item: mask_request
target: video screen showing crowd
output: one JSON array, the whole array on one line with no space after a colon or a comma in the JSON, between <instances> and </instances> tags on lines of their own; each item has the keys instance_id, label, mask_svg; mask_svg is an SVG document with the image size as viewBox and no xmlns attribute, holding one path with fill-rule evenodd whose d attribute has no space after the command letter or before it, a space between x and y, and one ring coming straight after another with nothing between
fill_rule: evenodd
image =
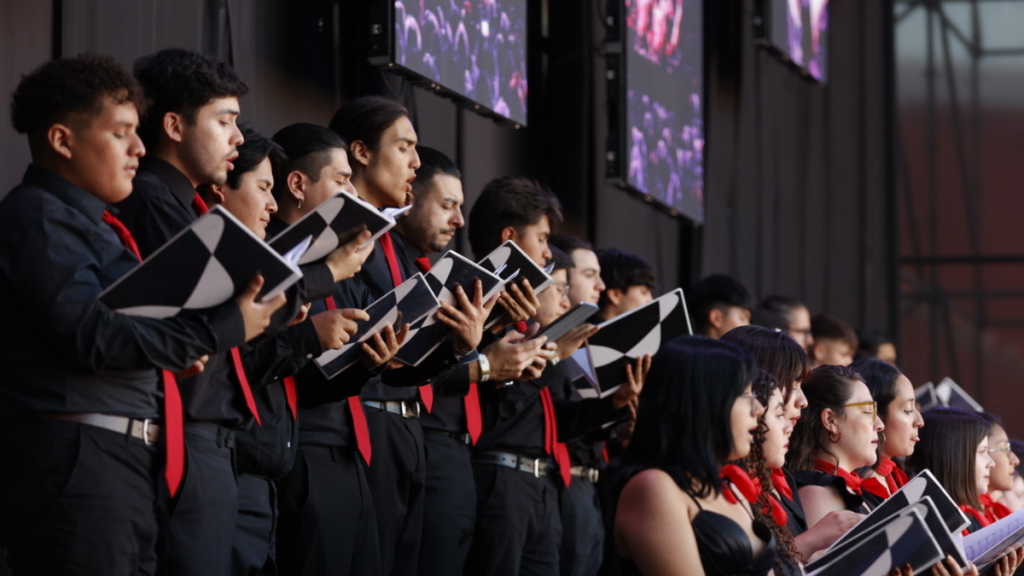
<instances>
[{"instance_id":1,"label":"video screen showing crowd","mask_svg":"<svg viewBox=\"0 0 1024 576\"><path fill-rule=\"evenodd\" d=\"M247 85L228 65L192 51L169 49L138 59L131 74L106 56L54 60L25 75L12 96L11 118L33 155L22 182L0 201L0 358L5 369L0 384L0 539L11 574L321 575L500 574L1012 574L1024 558L1024 490L1018 448L993 414L921 403L974 407L955 384L916 388L895 366L895 347L879 335L859 338L846 323L779 295L756 301L738 281L712 275L684 292L659 285L654 267L634 254L557 233L562 210L556 195L533 180L499 175L486 185L465 218L460 167L439 151L423 146L406 109L394 101L366 95L343 105L326 125L292 124L269 136L243 121ZM471 254L450 253L453 237L467 226Z\"/></svg>"}]
</instances>

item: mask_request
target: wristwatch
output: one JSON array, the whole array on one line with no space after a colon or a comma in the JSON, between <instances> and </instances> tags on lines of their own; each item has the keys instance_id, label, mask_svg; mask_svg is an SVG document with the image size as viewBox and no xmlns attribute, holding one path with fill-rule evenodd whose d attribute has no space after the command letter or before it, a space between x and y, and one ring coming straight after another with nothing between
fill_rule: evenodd
<instances>
[{"instance_id":1,"label":"wristwatch","mask_svg":"<svg viewBox=\"0 0 1024 576\"><path fill-rule=\"evenodd\" d=\"M479 354L477 359L480 371L479 383L485 382L490 380L491 374L490 364L488 359L485 354Z\"/></svg>"}]
</instances>

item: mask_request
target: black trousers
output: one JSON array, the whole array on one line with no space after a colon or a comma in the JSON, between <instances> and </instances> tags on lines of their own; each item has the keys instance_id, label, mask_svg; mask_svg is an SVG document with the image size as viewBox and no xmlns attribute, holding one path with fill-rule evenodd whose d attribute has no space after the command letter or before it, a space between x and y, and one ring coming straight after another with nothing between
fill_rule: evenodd
<instances>
[{"instance_id":1,"label":"black trousers","mask_svg":"<svg viewBox=\"0 0 1024 576\"><path fill-rule=\"evenodd\" d=\"M469 446L448 435L424 429L427 476L424 504L424 517L419 566L419 576L440 576L457 575L462 573L473 537L476 514L476 491Z\"/></svg>"},{"instance_id":2,"label":"black trousers","mask_svg":"<svg viewBox=\"0 0 1024 576\"><path fill-rule=\"evenodd\" d=\"M558 504L558 490L555 477L538 478L528 473L498 465L474 464L474 476L477 488L477 519L474 537L464 572L466 576L486 574L490 576L507 576L530 575L557 576L559 572L559 544L561 540L561 526Z\"/></svg>"},{"instance_id":3,"label":"black trousers","mask_svg":"<svg viewBox=\"0 0 1024 576\"><path fill-rule=\"evenodd\" d=\"M367 470L367 479L373 499L380 545L382 575L415 576L419 561L420 543L422 535L426 469L423 433L418 419L407 419L393 413L367 408L366 415L373 448L372 461Z\"/></svg>"},{"instance_id":4,"label":"black trousers","mask_svg":"<svg viewBox=\"0 0 1024 576\"><path fill-rule=\"evenodd\" d=\"M109 575L152 575L156 569L155 547L158 529L154 508L163 451L129 436L82 424L52 420L0 420L0 459L4 464L0 479L0 542L7 550L7 558L12 574Z\"/></svg>"},{"instance_id":5,"label":"black trousers","mask_svg":"<svg viewBox=\"0 0 1024 576\"><path fill-rule=\"evenodd\" d=\"M277 516L277 490L274 482L268 479L245 473L238 473L238 510L232 550L232 575L237 576L272 576L277 574L275 555Z\"/></svg>"},{"instance_id":6,"label":"black trousers","mask_svg":"<svg viewBox=\"0 0 1024 576\"><path fill-rule=\"evenodd\" d=\"M350 575L380 576L380 552L373 503L361 458L351 449L300 445L292 471L277 482L279 498L279 523L277 533L277 563L280 574L290 576Z\"/></svg>"},{"instance_id":7,"label":"black trousers","mask_svg":"<svg viewBox=\"0 0 1024 576\"><path fill-rule=\"evenodd\" d=\"M228 576L231 571L231 555L238 503L238 491L233 462L234 432L211 423L185 423L186 467L183 481L175 498L171 499L165 486L161 489L158 503L161 531L158 546L158 573L167 576Z\"/></svg>"},{"instance_id":8,"label":"black trousers","mask_svg":"<svg viewBox=\"0 0 1024 576\"><path fill-rule=\"evenodd\" d=\"M562 527L563 528L560 552L561 576L597 576L603 561L604 528L600 503L596 486L581 478L573 478L569 487L561 491L559 502Z\"/></svg>"}]
</instances>

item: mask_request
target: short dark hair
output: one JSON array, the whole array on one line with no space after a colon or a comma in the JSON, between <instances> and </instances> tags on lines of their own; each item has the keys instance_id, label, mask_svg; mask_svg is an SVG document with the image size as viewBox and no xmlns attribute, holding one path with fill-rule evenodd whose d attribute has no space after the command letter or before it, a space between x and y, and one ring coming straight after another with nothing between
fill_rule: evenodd
<instances>
[{"instance_id":1,"label":"short dark hair","mask_svg":"<svg viewBox=\"0 0 1024 576\"><path fill-rule=\"evenodd\" d=\"M11 98L10 115L13 127L16 132L34 137L44 133L53 125L59 123L71 123L79 116L90 123L104 109L104 98L110 97L116 104L133 103L141 115L145 110L145 100L139 84L125 68L112 58L84 53L76 57L58 59L44 63L28 74L23 75Z\"/></svg>"},{"instance_id":2,"label":"short dark hair","mask_svg":"<svg viewBox=\"0 0 1024 576\"><path fill-rule=\"evenodd\" d=\"M553 246L548 246L552 254L552 258L548 260L547 265L555 264L551 271L568 270L575 267L574 262L568 254L558 248Z\"/></svg>"},{"instance_id":3,"label":"short dark hair","mask_svg":"<svg viewBox=\"0 0 1024 576\"><path fill-rule=\"evenodd\" d=\"M793 298L782 295L771 295L762 299L757 306L757 310L763 310L772 314L781 321L786 324L785 328L787 331L792 323L792 314L794 310L807 307L803 303Z\"/></svg>"},{"instance_id":4,"label":"short dark hair","mask_svg":"<svg viewBox=\"0 0 1024 576\"><path fill-rule=\"evenodd\" d=\"M712 309L719 308L739 307L752 312L755 305L754 297L744 285L736 279L730 276L722 274L715 274L706 277L694 285L689 292L689 307L695 329L703 334L710 325L709 314Z\"/></svg>"},{"instance_id":5,"label":"short dark hair","mask_svg":"<svg viewBox=\"0 0 1024 576\"><path fill-rule=\"evenodd\" d=\"M234 169L228 172L226 185L233 189L238 189L243 175L257 168L265 159L270 158L272 167L275 163L283 162L286 158L284 151L280 145L261 133L248 123L239 123L240 130L244 138L244 143L237 147L238 155L237 159L233 161Z\"/></svg>"},{"instance_id":6,"label":"short dark hair","mask_svg":"<svg viewBox=\"0 0 1024 576\"><path fill-rule=\"evenodd\" d=\"M820 313L811 318L811 328L813 337L816 341L820 339L829 340L838 340L850 345L851 354L858 349L858 338L856 333L852 327L846 322L840 318L829 314Z\"/></svg>"},{"instance_id":7,"label":"short dark hair","mask_svg":"<svg viewBox=\"0 0 1024 576\"><path fill-rule=\"evenodd\" d=\"M974 462L977 457L977 447L990 433L991 425L977 414L953 408L939 407L923 413L924 425L918 432L920 440L913 453L905 461L907 467L913 471L930 470L958 505L967 505L979 510L982 508L976 486Z\"/></svg>"},{"instance_id":8,"label":"short dark hair","mask_svg":"<svg viewBox=\"0 0 1024 576\"><path fill-rule=\"evenodd\" d=\"M313 183L318 182L323 168L330 164L333 149L347 150L345 141L336 133L325 127L309 123L295 123L281 129L271 137L283 149L285 157L275 162L272 157L275 184L273 190L275 198L280 202L287 197L288 186L287 175L294 171L301 172L310 178Z\"/></svg>"},{"instance_id":9,"label":"short dark hair","mask_svg":"<svg viewBox=\"0 0 1024 576\"><path fill-rule=\"evenodd\" d=\"M795 426L791 439L791 447L788 453L788 466L792 471L815 470L815 460L825 455L836 457L830 450L829 432L825 427L820 416L825 409L830 409L838 416L842 416L853 393L855 382L863 381L860 375L850 368L842 366L820 366L815 369L804 383L802 388L807 398L808 406L802 410L802 416Z\"/></svg>"},{"instance_id":10,"label":"short dark hair","mask_svg":"<svg viewBox=\"0 0 1024 576\"><path fill-rule=\"evenodd\" d=\"M596 252L601 270L601 278L606 287L605 291L601 292L599 299L599 306L603 308L611 304L607 296L607 291L611 289L618 289L625 292L632 286L645 286L653 292L656 288L656 276L653 266L645 259L637 255L617 249L601 249Z\"/></svg>"},{"instance_id":11,"label":"short dark hair","mask_svg":"<svg viewBox=\"0 0 1024 576\"><path fill-rule=\"evenodd\" d=\"M335 113L328 127L342 137L350 146L357 141L362 141L372 152L379 149L381 136L394 122L403 117L410 117L409 111L399 102L378 96L363 96L352 100L344 105Z\"/></svg>"},{"instance_id":12,"label":"short dark hair","mask_svg":"<svg viewBox=\"0 0 1024 576\"><path fill-rule=\"evenodd\" d=\"M591 243L579 237L571 235L559 235L550 235L548 242L550 246L554 246L571 256L574 251L580 249L592 251L594 250Z\"/></svg>"},{"instance_id":13,"label":"short dark hair","mask_svg":"<svg viewBox=\"0 0 1024 576\"><path fill-rule=\"evenodd\" d=\"M757 326L751 325L737 327L723 335L722 339L748 351L754 358L760 368L768 372L778 381L788 402L793 389L793 382L803 382L810 374L811 362L805 350L788 333Z\"/></svg>"},{"instance_id":14,"label":"short dark hair","mask_svg":"<svg viewBox=\"0 0 1024 576\"><path fill-rule=\"evenodd\" d=\"M862 329L857 331L858 341L858 346L856 350L856 358L877 357L880 347L884 344L893 344L893 340L880 330L876 329Z\"/></svg>"},{"instance_id":15,"label":"short dark hair","mask_svg":"<svg viewBox=\"0 0 1024 576\"><path fill-rule=\"evenodd\" d=\"M501 233L507 226L518 230L537 223L546 215L552 224L562 222L561 204L553 192L536 181L525 178L507 176L492 180L487 184L474 204L470 212L468 236L471 248L477 257L483 257L501 244Z\"/></svg>"},{"instance_id":16,"label":"short dark hair","mask_svg":"<svg viewBox=\"0 0 1024 576\"><path fill-rule=\"evenodd\" d=\"M682 336L667 343L654 358L644 386L644 399L641 403L632 439L624 455L620 471L614 482L616 496L631 477L646 469L657 468L669 474L684 492L696 498L703 498L720 493L719 468L726 463L734 444L731 429L731 411L736 400L759 373L755 363L748 353L729 343L698 336Z\"/></svg>"},{"instance_id":17,"label":"short dark hair","mask_svg":"<svg viewBox=\"0 0 1024 576\"><path fill-rule=\"evenodd\" d=\"M418 197L429 189L429 184L439 175L446 175L461 180L461 173L455 162L445 154L433 148L422 146L416 146L421 165L416 171L416 176L412 183L412 189L414 196Z\"/></svg>"},{"instance_id":18,"label":"short dark hair","mask_svg":"<svg viewBox=\"0 0 1024 576\"><path fill-rule=\"evenodd\" d=\"M194 122L197 110L215 99L230 97L242 98L248 91L248 87L231 66L216 58L181 48L169 48L141 57L134 62L134 73L151 104L140 127L140 134L147 145L154 146L162 132L163 117L169 112L182 114L188 122Z\"/></svg>"},{"instance_id":19,"label":"short dark hair","mask_svg":"<svg viewBox=\"0 0 1024 576\"><path fill-rule=\"evenodd\" d=\"M774 313L764 308L758 306L751 314L750 324L753 325L787 333L789 329L789 324Z\"/></svg>"}]
</instances>

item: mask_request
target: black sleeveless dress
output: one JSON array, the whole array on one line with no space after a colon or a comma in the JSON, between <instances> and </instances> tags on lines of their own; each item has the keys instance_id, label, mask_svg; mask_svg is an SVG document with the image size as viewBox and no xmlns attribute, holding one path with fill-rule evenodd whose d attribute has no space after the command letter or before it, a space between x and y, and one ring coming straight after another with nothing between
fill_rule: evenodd
<instances>
[{"instance_id":1,"label":"black sleeveless dress","mask_svg":"<svg viewBox=\"0 0 1024 576\"><path fill-rule=\"evenodd\" d=\"M701 564L707 576L765 576L774 568L777 554L775 539L770 527L754 519L753 526L755 535L767 544L760 554L754 557L749 537L743 528L728 516L701 509L691 522L698 546ZM621 576L640 576L641 573L632 559L621 559ZM694 500L700 508L699 501Z\"/></svg>"}]
</instances>

